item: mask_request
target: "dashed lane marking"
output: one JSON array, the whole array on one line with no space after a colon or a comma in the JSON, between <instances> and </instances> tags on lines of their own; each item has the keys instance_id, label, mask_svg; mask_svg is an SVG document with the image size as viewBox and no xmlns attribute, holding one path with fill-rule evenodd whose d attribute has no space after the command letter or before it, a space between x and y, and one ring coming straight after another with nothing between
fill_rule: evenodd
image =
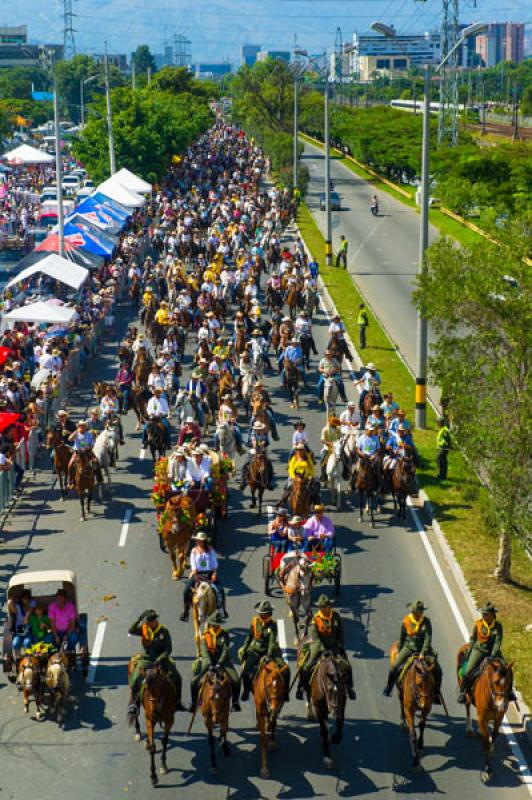
<instances>
[{"instance_id":1,"label":"dashed lane marking","mask_svg":"<svg viewBox=\"0 0 532 800\"><path fill-rule=\"evenodd\" d=\"M146 455L146 451L145 448L141 448L140 451L139 458L140 460L144 460Z\"/></svg>"},{"instance_id":2,"label":"dashed lane marking","mask_svg":"<svg viewBox=\"0 0 532 800\"><path fill-rule=\"evenodd\" d=\"M124 518L122 525L121 530L118 546L121 547L125 547L128 535L129 525L132 515L132 509L127 509L125 513Z\"/></svg>"},{"instance_id":3,"label":"dashed lane marking","mask_svg":"<svg viewBox=\"0 0 532 800\"><path fill-rule=\"evenodd\" d=\"M283 658L288 662L288 646L286 636L285 620L281 618L277 620L278 636L279 645L281 649Z\"/></svg>"},{"instance_id":4,"label":"dashed lane marking","mask_svg":"<svg viewBox=\"0 0 532 800\"><path fill-rule=\"evenodd\" d=\"M88 676L88 682L93 683L94 681L99 661L106 629L107 621L102 621L98 623L91 655Z\"/></svg>"},{"instance_id":5,"label":"dashed lane marking","mask_svg":"<svg viewBox=\"0 0 532 800\"><path fill-rule=\"evenodd\" d=\"M408 497L408 504L415 525L438 580L465 642L469 640L469 632L463 617L459 609L427 535L423 525L416 510L411 507L411 501ZM506 716L500 729L505 733L512 752L518 763L518 770L520 777L530 796L532 796L532 773L521 748L510 725Z\"/></svg>"}]
</instances>

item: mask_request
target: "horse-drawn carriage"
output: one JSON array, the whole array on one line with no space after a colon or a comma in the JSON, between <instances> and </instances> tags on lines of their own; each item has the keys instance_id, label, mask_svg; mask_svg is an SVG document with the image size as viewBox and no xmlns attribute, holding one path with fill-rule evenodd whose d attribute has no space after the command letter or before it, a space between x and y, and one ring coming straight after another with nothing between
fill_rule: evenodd
<instances>
[{"instance_id":1,"label":"horse-drawn carriage","mask_svg":"<svg viewBox=\"0 0 532 800\"><path fill-rule=\"evenodd\" d=\"M334 584L336 594L339 595L341 586L342 563L340 554L336 552L336 547L329 553L322 550L304 551L304 555L311 563L311 569L314 584L326 582ZM263 556L263 569L264 591L267 596L271 595L273 586L279 584L278 577L282 559L285 555L290 556L290 552L286 554L275 552L274 547L270 544L269 553ZM291 554L295 556L295 551Z\"/></svg>"}]
</instances>

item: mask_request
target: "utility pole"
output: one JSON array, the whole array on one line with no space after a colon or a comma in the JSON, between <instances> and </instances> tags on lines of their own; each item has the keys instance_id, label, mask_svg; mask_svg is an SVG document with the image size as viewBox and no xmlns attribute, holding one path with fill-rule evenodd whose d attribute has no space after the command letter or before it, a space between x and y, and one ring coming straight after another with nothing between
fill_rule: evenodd
<instances>
[{"instance_id":1,"label":"utility pole","mask_svg":"<svg viewBox=\"0 0 532 800\"><path fill-rule=\"evenodd\" d=\"M297 67L294 73L294 117L293 140L293 182L292 180L293 189L296 190L298 185L298 78Z\"/></svg>"},{"instance_id":2,"label":"utility pole","mask_svg":"<svg viewBox=\"0 0 532 800\"><path fill-rule=\"evenodd\" d=\"M429 236L429 195L430 191L429 180L430 109L430 67L426 64L424 75L423 133L422 144L421 193L418 276L424 275L426 267L425 253L428 246ZM418 309L417 313L416 362L416 399L415 422L417 428L426 428L427 371L428 341L428 323L423 309Z\"/></svg>"},{"instance_id":3,"label":"utility pole","mask_svg":"<svg viewBox=\"0 0 532 800\"><path fill-rule=\"evenodd\" d=\"M76 53L75 38L74 36L75 30L73 26L73 18L75 15L73 12L73 0L63 0L64 38L63 37L64 59L69 61Z\"/></svg>"},{"instance_id":4,"label":"utility pole","mask_svg":"<svg viewBox=\"0 0 532 800\"><path fill-rule=\"evenodd\" d=\"M513 133L512 138L515 140L519 139L519 121L518 116L519 112L518 97L518 88L515 83L512 88L512 119Z\"/></svg>"},{"instance_id":5,"label":"utility pole","mask_svg":"<svg viewBox=\"0 0 532 800\"><path fill-rule=\"evenodd\" d=\"M113 130L112 115L111 97L110 93L109 76L108 56L107 49L107 42L105 42L105 77L106 99L109 148L109 153L110 173L112 177L116 172L116 167Z\"/></svg>"},{"instance_id":6,"label":"utility pole","mask_svg":"<svg viewBox=\"0 0 532 800\"><path fill-rule=\"evenodd\" d=\"M56 177L58 216L59 248L59 255L65 258L64 225L64 210L63 205L62 182L61 140L59 109L59 103L57 82L54 76L53 93L54 121L55 147L56 171Z\"/></svg>"},{"instance_id":7,"label":"utility pole","mask_svg":"<svg viewBox=\"0 0 532 800\"><path fill-rule=\"evenodd\" d=\"M136 89L136 71L135 62L136 61L132 60L132 68L131 72L132 86L132 90L135 91Z\"/></svg>"},{"instance_id":8,"label":"utility pole","mask_svg":"<svg viewBox=\"0 0 532 800\"><path fill-rule=\"evenodd\" d=\"M482 79L481 90L481 105L482 103L481 132L484 136L486 132L486 114L485 91L485 82L484 75Z\"/></svg>"},{"instance_id":9,"label":"utility pole","mask_svg":"<svg viewBox=\"0 0 532 800\"><path fill-rule=\"evenodd\" d=\"M330 120L329 97L329 70L327 62L325 68L324 117L324 134L325 156L325 190L326 230L326 262L327 266L332 266L332 225L331 202L331 185L330 152Z\"/></svg>"},{"instance_id":10,"label":"utility pole","mask_svg":"<svg viewBox=\"0 0 532 800\"><path fill-rule=\"evenodd\" d=\"M148 66L147 71L147 84L149 85L151 81L151 67Z\"/></svg>"}]
</instances>

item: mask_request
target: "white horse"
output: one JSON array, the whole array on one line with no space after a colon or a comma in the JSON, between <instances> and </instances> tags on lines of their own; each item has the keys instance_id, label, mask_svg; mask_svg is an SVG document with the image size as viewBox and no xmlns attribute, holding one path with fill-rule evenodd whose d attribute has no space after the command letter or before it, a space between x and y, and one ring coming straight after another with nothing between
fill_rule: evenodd
<instances>
[{"instance_id":1,"label":"white horse","mask_svg":"<svg viewBox=\"0 0 532 800\"><path fill-rule=\"evenodd\" d=\"M236 437L233 426L225 422L219 423L216 429L216 438L217 448L223 457L227 457L234 461L234 459L237 447Z\"/></svg>"},{"instance_id":2,"label":"white horse","mask_svg":"<svg viewBox=\"0 0 532 800\"><path fill-rule=\"evenodd\" d=\"M356 450L358 439L361 432L356 430L352 430L343 436L341 442L342 440L343 453L348 465L350 473L351 471L357 456Z\"/></svg>"},{"instance_id":3,"label":"white horse","mask_svg":"<svg viewBox=\"0 0 532 800\"><path fill-rule=\"evenodd\" d=\"M110 468L113 462L114 455L118 447L117 434L115 430L105 429L98 434L93 448L93 452L99 464L102 471L106 477L109 490L111 486L111 479ZM102 485L99 484L100 501L102 500L101 491Z\"/></svg>"},{"instance_id":4,"label":"white horse","mask_svg":"<svg viewBox=\"0 0 532 800\"><path fill-rule=\"evenodd\" d=\"M335 502L337 511L341 510L342 487L342 475L343 471L342 454L343 445L341 440L333 443L330 449L326 465L326 470L327 482L330 494L330 499L331 505Z\"/></svg>"},{"instance_id":5,"label":"white horse","mask_svg":"<svg viewBox=\"0 0 532 800\"><path fill-rule=\"evenodd\" d=\"M253 390L253 372L246 370L241 373L242 377L241 382L241 395L244 406L246 417L248 417L250 412L251 397Z\"/></svg>"},{"instance_id":6,"label":"white horse","mask_svg":"<svg viewBox=\"0 0 532 800\"><path fill-rule=\"evenodd\" d=\"M252 368L253 376L256 381L262 379L264 372L264 359L263 354L259 350L255 350L252 357Z\"/></svg>"},{"instance_id":7,"label":"white horse","mask_svg":"<svg viewBox=\"0 0 532 800\"><path fill-rule=\"evenodd\" d=\"M201 637L207 626L207 618L216 610L217 604L217 600L215 590L209 581L200 581L193 590L192 603L192 611L196 645L198 656L200 655L200 647Z\"/></svg>"},{"instance_id":8,"label":"white horse","mask_svg":"<svg viewBox=\"0 0 532 800\"><path fill-rule=\"evenodd\" d=\"M175 407L179 424L183 425L187 417L193 417L195 421L198 421L195 405L192 403L188 393L184 390L180 390L177 394L175 403Z\"/></svg>"},{"instance_id":9,"label":"white horse","mask_svg":"<svg viewBox=\"0 0 532 800\"><path fill-rule=\"evenodd\" d=\"M324 403L325 403L328 415L335 414L336 410L336 403L339 392L337 381L333 376L327 375L324 378Z\"/></svg>"}]
</instances>

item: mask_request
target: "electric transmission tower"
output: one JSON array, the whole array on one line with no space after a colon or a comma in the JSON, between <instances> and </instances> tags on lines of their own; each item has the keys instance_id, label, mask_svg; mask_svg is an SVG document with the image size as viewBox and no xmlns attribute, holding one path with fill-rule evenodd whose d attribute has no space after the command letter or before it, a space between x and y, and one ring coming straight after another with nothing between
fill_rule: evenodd
<instances>
[{"instance_id":1,"label":"electric transmission tower","mask_svg":"<svg viewBox=\"0 0 532 800\"><path fill-rule=\"evenodd\" d=\"M64 59L67 60L71 59L76 54L75 39L74 35L75 31L73 24L73 18L75 15L73 12L73 0L63 0L64 6L63 16L64 22L64 39L63 43L64 47Z\"/></svg>"},{"instance_id":2,"label":"electric transmission tower","mask_svg":"<svg viewBox=\"0 0 532 800\"><path fill-rule=\"evenodd\" d=\"M440 75L440 104L438 120L438 144L447 143L454 147L458 141L458 102L459 98L458 83L458 68L460 64L461 48L457 48L442 69ZM459 0L443 0L441 31L441 55L442 61L459 40L461 35L459 13L460 13ZM471 6L476 8L476 0L468 0Z\"/></svg>"},{"instance_id":3,"label":"electric transmission tower","mask_svg":"<svg viewBox=\"0 0 532 800\"><path fill-rule=\"evenodd\" d=\"M174 36L174 62L177 67L189 67L191 63L191 41L181 34Z\"/></svg>"}]
</instances>

